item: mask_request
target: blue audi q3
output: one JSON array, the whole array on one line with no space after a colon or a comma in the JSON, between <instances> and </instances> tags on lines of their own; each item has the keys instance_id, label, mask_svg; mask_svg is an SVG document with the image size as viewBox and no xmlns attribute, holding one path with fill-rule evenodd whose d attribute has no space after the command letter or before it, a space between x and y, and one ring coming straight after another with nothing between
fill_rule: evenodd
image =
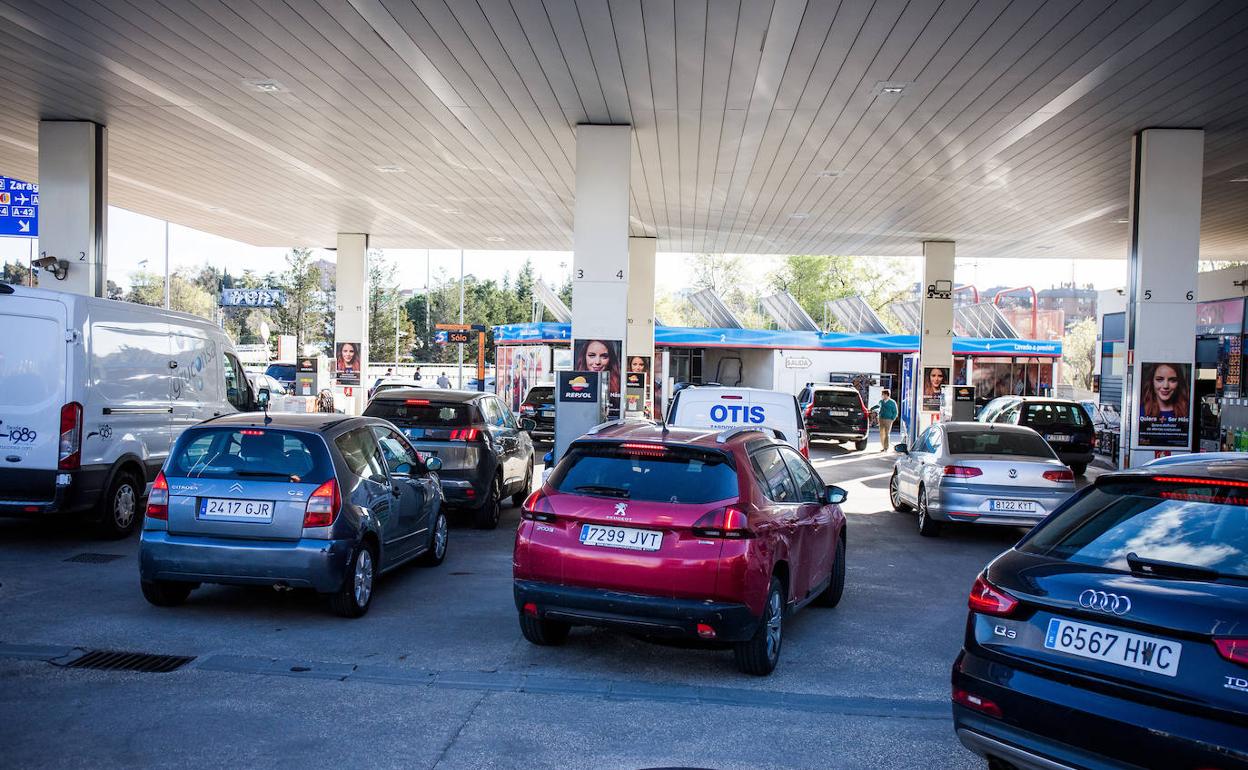
<instances>
[{"instance_id":1,"label":"blue audi q3","mask_svg":"<svg viewBox=\"0 0 1248 770\"><path fill-rule=\"evenodd\" d=\"M997 768L1241 768L1248 767L1248 457L1206 459L1194 454L1184 461L1102 476L1029 532L1016 546L992 561L972 586L964 646L952 670L953 715L958 739Z\"/></svg>"},{"instance_id":2,"label":"blue audi q3","mask_svg":"<svg viewBox=\"0 0 1248 770\"><path fill-rule=\"evenodd\" d=\"M348 618L363 615L371 605L376 577L413 559L433 567L444 561L449 531L436 471L442 466L436 457L424 461L392 424L381 419L335 415L245 413L213 419L186 430L177 441L150 492L140 544L140 575L143 594L153 605L180 605L200 583L283 586L313 589L327 596L335 612Z\"/></svg>"}]
</instances>

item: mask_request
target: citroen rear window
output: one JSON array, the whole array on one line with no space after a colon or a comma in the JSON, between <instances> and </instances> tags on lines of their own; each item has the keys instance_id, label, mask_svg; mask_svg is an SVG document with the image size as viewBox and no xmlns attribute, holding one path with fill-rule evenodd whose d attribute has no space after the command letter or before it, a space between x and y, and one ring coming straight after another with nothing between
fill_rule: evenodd
<instances>
[{"instance_id":1,"label":"citroen rear window","mask_svg":"<svg viewBox=\"0 0 1248 770\"><path fill-rule=\"evenodd\" d=\"M247 479L309 483L321 483L334 477L333 467L323 441L317 436L299 432L265 428L220 428L192 429L184 432L175 446L165 470L168 476L213 479Z\"/></svg>"},{"instance_id":2,"label":"citroen rear window","mask_svg":"<svg viewBox=\"0 0 1248 770\"><path fill-rule=\"evenodd\" d=\"M1054 459L1055 455L1046 441L1032 432L1023 432L985 430L981 431L947 431L948 451L952 454L979 455L1002 455L1021 456Z\"/></svg>"},{"instance_id":3,"label":"citroen rear window","mask_svg":"<svg viewBox=\"0 0 1248 770\"><path fill-rule=\"evenodd\" d=\"M1145 559L1212 570L1227 576L1248 579L1248 487L1239 487L1177 477L1175 481L1131 480L1102 482L1038 528L1018 546L1022 551L1082 564L1129 571L1128 554Z\"/></svg>"},{"instance_id":4,"label":"citroen rear window","mask_svg":"<svg viewBox=\"0 0 1248 770\"><path fill-rule=\"evenodd\" d=\"M375 399L366 407L364 415L388 420L400 426L417 426L435 428L467 427L472 425L472 407L464 403L442 402L426 399Z\"/></svg>"},{"instance_id":5,"label":"citroen rear window","mask_svg":"<svg viewBox=\"0 0 1248 770\"><path fill-rule=\"evenodd\" d=\"M738 498L739 492L736 471L727 456L717 453L673 446L640 444L633 446L626 442L622 444L577 445L573 447L552 473L549 483L560 492L635 501L699 504Z\"/></svg>"}]
</instances>

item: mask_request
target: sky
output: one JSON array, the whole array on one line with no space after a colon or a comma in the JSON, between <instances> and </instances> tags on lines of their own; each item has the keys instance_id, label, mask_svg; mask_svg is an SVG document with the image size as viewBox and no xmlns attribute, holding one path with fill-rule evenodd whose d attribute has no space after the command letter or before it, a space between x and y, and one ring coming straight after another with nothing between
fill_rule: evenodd
<instances>
[{"instance_id":1,"label":"sky","mask_svg":"<svg viewBox=\"0 0 1248 770\"><path fill-rule=\"evenodd\" d=\"M1117 288L1126 284L1126 260L1014 259L957 259L957 283L972 283L981 288L1030 282L1037 290L1072 281L1100 289ZM281 270L286 249L254 246L174 224L168 227L171 270L200 267L206 263L239 275L248 267L259 273ZM108 226L108 278L126 288L137 271L164 272L165 221L110 206ZM484 279L501 279L506 272L514 276L526 258L531 259L538 277L557 288L571 272L571 252L463 251L465 272ZM453 250L386 249L384 254L397 264L400 288L421 291L426 285L426 268L436 277L440 271L453 280L460 272L460 251ZM660 255L656 284L657 293L668 294L687 288L693 275L688 254ZM0 237L0 261L27 263L32 250L31 239ZM778 265L782 257L750 255L743 280L761 286L767 273ZM904 260L911 270L910 282L920 279L921 258ZM334 262L334 251L316 250L316 256Z\"/></svg>"}]
</instances>

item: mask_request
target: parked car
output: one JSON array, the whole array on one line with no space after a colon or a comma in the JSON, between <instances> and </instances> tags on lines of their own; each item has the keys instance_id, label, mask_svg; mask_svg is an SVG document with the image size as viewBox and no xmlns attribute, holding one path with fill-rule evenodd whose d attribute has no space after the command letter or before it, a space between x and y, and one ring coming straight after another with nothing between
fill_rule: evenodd
<instances>
[{"instance_id":1,"label":"parked car","mask_svg":"<svg viewBox=\"0 0 1248 770\"><path fill-rule=\"evenodd\" d=\"M218 327L200 317L137 304L0 283L0 454L6 459L0 468L0 516L44 517L69 513L92 521L105 537L125 537L141 517L145 490L168 455L172 440L190 426L215 415L255 409L258 405L227 335Z\"/></svg>"},{"instance_id":2,"label":"parked car","mask_svg":"<svg viewBox=\"0 0 1248 770\"><path fill-rule=\"evenodd\" d=\"M868 443L869 422L868 410L856 388L848 385L816 384L811 382L799 393L798 400L811 440L827 440L841 442L852 442L857 451L865 450Z\"/></svg>"},{"instance_id":3,"label":"parked car","mask_svg":"<svg viewBox=\"0 0 1248 770\"><path fill-rule=\"evenodd\" d=\"M470 511L475 527L486 529L496 528L500 520L502 500L510 496L514 505L520 506L532 487L534 448L529 432L536 426L531 419L518 419L496 395L481 392L434 389L401 389L382 392L367 405L364 414L394 422L425 458L440 458L442 468L439 474L444 498L449 505Z\"/></svg>"},{"instance_id":4,"label":"parked car","mask_svg":"<svg viewBox=\"0 0 1248 770\"><path fill-rule=\"evenodd\" d=\"M737 427L765 427L776 431L777 436L805 456L809 454L809 439L796 398L792 394L771 390L713 385L687 387L676 394L668 410L667 423L673 426L725 430Z\"/></svg>"},{"instance_id":5,"label":"parked car","mask_svg":"<svg viewBox=\"0 0 1248 770\"><path fill-rule=\"evenodd\" d=\"M998 405L996 400L989 403L981 413L978 421L989 423L1008 423L1032 428L1042 435L1052 447L1062 461L1070 467L1076 476L1082 476L1093 457L1096 437L1092 422L1082 405L1072 400L1037 397L1009 397Z\"/></svg>"},{"instance_id":6,"label":"parked car","mask_svg":"<svg viewBox=\"0 0 1248 770\"><path fill-rule=\"evenodd\" d=\"M288 389L285 384L273 377L262 373L257 373L253 374L248 374L247 377L253 392L258 394L263 391L267 391L271 397L273 396L288 395Z\"/></svg>"},{"instance_id":7,"label":"parked car","mask_svg":"<svg viewBox=\"0 0 1248 770\"><path fill-rule=\"evenodd\" d=\"M970 422L947 422L930 425L912 447L899 443L896 448L902 455L896 462L889 483L890 504L897 511L917 510L918 531L923 536L937 536L945 521L1030 527L1061 505L1075 490L1073 472L1059 460L1050 446L1033 429L1011 425Z\"/></svg>"},{"instance_id":8,"label":"parked car","mask_svg":"<svg viewBox=\"0 0 1248 770\"><path fill-rule=\"evenodd\" d=\"M292 363L272 363L267 366L264 373L282 383L290 393L294 393L296 384L296 365Z\"/></svg>"},{"instance_id":9,"label":"parked car","mask_svg":"<svg viewBox=\"0 0 1248 770\"><path fill-rule=\"evenodd\" d=\"M417 388L422 387L421 383L411 378L384 377L379 379L376 383L369 391L368 396L370 399L383 392L390 390Z\"/></svg>"},{"instance_id":10,"label":"parked car","mask_svg":"<svg viewBox=\"0 0 1248 770\"><path fill-rule=\"evenodd\" d=\"M182 604L198 584L274 585L314 589L328 596L333 611L345 617L360 617L370 608L377 576L415 558L432 567L444 561L449 533L436 473L441 465L435 457L423 461L393 425L378 419L307 414L279 414L264 418L259 415L236 415L208 421L184 432L154 484L139 545L142 594L155 606Z\"/></svg>"},{"instance_id":11,"label":"parked car","mask_svg":"<svg viewBox=\"0 0 1248 770\"><path fill-rule=\"evenodd\" d=\"M1013 547L990 563L971 588L964 646L952 668L954 730L963 744L1000 767L1248 767L1248 563L1248 460L1188 455L1188 461L1101 476Z\"/></svg>"},{"instance_id":12,"label":"parked car","mask_svg":"<svg viewBox=\"0 0 1248 770\"><path fill-rule=\"evenodd\" d=\"M779 659L785 621L793 611L813 601L830 607L839 603L845 583L845 519L838 505L847 497L842 489L824 486L810 463L792 447L757 428L733 428L718 433L634 421L610 426L573 442L546 482L525 502L513 552L514 595L522 633L532 644L562 644L573 625L596 625L643 633L732 643L738 668L755 676L770 674Z\"/></svg>"},{"instance_id":13,"label":"parked car","mask_svg":"<svg viewBox=\"0 0 1248 770\"><path fill-rule=\"evenodd\" d=\"M553 385L539 385L530 388L520 406L520 417L534 420L535 426L531 434L535 438L553 441L555 430L556 409Z\"/></svg>"}]
</instances>

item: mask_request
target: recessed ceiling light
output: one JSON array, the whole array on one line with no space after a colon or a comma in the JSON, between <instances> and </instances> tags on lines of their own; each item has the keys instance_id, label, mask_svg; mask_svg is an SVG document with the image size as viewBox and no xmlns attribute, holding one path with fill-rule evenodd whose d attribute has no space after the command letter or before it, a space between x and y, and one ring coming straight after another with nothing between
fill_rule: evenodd
<instances>
[{"instance_id":1,"label":"recessed ceiling light","mask_svg":"<svg viewBox=\"0 0 1248 770\"><path fill-rule=\"evenodd\" d=\"M1036 248L1040 250L1050 250L1054 248L1052 245L1039 245L1034 248Z\"/></svg>"},{"instance_id":2,"label":"recessed ceiling light","mask_svg":"<svg viewBox=\"0 0 1248 770\"><path fill-rule=\"evenodd\" d=\"M810 215L809 213L801 212L791 213L789 218L797 220L803 220L809 217Z\"/></svg>"},{"instance_id":3,"label":"recessed ceiling light","mask_svg":"<svg viewBox=\"0 0 1248 770\"><path fill-rule=\"evenodd\" d=\"M208 206L207 209L210 212L219 212L223 210L220 206Z\"/></svg>"},{"instance_id":4,"label":"recessed ceiling light","mask_svg":"<svg viewBox=\"0 0 1248 770\"><path fill-rule=\"evenodd\" d=\"M288 89L279 82L271 79L245 79L241 82L245 88L262 93L271 93L286 92Z\"/></svg>"},{"instance_id":5,"label":"recessed ceiling light","mask_svg":"<svg viewBox=\"0 0 1248 770\"><path fill-rule=\"evenodd\" d=\"M484 239L489 242L504 242L506 239L500 236L488 236Z\"/></svg>"},{"instance_id":6,"label":"recessed ceiling light","mask_svg":"<svg viewBox=\"0 0 1248 770\"><path fill-rule=\"evenodd\" d=\"M456 215L461 213L460 209L445 207L440 210L446 214Z\"/></svg>"},{"instance_id":7,"label":"recessed ceiling light","mask_svg":"<svg viewBox=\"0 0 1248 770\"><path fill-rule=\"evenodd\" d=\"M1240 177L1236 178L1233 178L1229 180L1232 183L1248 183L1248 177Z\"/></svg>"},{"instance_id":8,"label":"recessed ceiling light","mask_svg":"<svg viewBox=\"0 0 1248 770\"><path fill-rule=\"evenodd\" d=\"M903 94L907 87L912 84L906 82L890 81L882 81L876 83L873 89L873 94L878 95L895 96Z\"/></svg>"},{"instance_id":9,"label":"recessed ceiling light","mask_svg":"<svg viewBox=\"0 0 1248 770\"><path fill-rule=\"evenodd\" d=\"M383 173L402 173L406 170L402 166L391 164L387 165L380 165L376 167L376 171Z\"/></svg>"},{"instance_id":10,"label":"recessed ceiling light","mask_svg":"<svg viewBox=\"0 0 1248 770\"><path fill-rule=\"evenodd\" d=\"M1113 223L1118 224L1126 224L1130 222L1130 220L1126 218L1113 219Z\"/></svg>"},{"instance_id":11,"label":"recessed ceiling light","mask_svg":"<svg viewBox=\"0 0 1248 770\"><path fill-rule=\"evenodd\" d=\"M839 177L843 172L839 170L830 169L826 169L821 171L817 172L816 176L823 178L832 178Z\"/></svg>"}]
</instances>

